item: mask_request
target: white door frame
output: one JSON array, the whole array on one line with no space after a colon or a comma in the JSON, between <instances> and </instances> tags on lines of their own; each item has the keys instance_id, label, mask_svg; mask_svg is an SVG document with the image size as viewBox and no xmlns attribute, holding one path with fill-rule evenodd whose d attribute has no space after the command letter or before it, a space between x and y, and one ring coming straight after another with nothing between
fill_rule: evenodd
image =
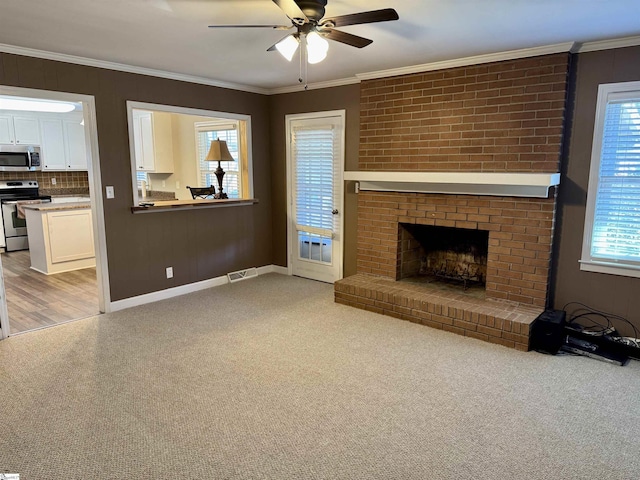
<instances>
[{"instance_id":1,"label":"white door frame","mask_svg":"<svg viewBox=\"0 0 640 480\"><path fill-rule=\"evenodd\" d=\"M287 205L287 267L288 275L293 275L293 267L292 263L294 252L294 246L292 240L292 229L295 222L292 215L293 176L292 165L292 139L291 122L296 120L313 119L325 117L341 117L342 121L342 133L343 159L339 173L339 180L334 187L339 189L339 203L338 207L339 211L339 227L340 249L338 257L335 259L338 263L339 279L343 279L344 253L344 177L346 149L346 110L334 110L330 111L313 112L297 114L289 114L285 116L286 130L286 157Z\"/></svg>"},{"instance_id":2,"label":"white door frame","mask_svg":"<svg viewBox=\"0 0 640 480\"><path fill-rule=\"evenodd\" d=\"M104 213L104 201L100 171L97 125L95 110L95 96L81 94L4 86L0 85L0 95L6 95L83 103L83 117L85 128L85 142L87 151L89 188L90 194L96 256L96 266L99 306L100 312L109 312L111 308L111 302L109 282ZM9 320L7 314L6 299L3 280L0 284L0 315L2 315L2 325L1 338L9 337Z\"/></svg>"}]
</instances>

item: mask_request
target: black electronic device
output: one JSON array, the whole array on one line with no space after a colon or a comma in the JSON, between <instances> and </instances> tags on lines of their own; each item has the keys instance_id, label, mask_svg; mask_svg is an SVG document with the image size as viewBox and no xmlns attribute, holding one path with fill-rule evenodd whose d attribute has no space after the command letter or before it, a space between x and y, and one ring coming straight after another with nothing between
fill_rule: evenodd
<instances>
[{"instance_id":1,"label":"black electronic device","mask_svg":"<svg viewBox=\"0 0 640 480\"><path fill-rule=\"evenodd\" d=\"M536 318L532 324L530 335L530 349L546 353L557 354L565 341L566 312L562 310L552 310L550 309L545 311Z\"/></svg>"},{"instance_id":2,"label":"black electronic device","mask_svg":"<svg viewBox=\"0 0 640 480\"><path fill-rule=\"evenodd\" d=\"M579 339L590 343L598 347L601 351L605 350L621 357L630 357L640 359L640 347L624 341L624 337L618 337L607 335L596 335L587 331L577 328L574 324L570 324L565 327L564 331L567 338Z\"/></svg>"}]
</instances>

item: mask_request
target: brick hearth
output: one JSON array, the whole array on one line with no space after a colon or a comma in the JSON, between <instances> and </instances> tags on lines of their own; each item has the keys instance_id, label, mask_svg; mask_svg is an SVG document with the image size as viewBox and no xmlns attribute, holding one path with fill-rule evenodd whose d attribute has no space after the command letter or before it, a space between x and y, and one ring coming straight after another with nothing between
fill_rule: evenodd
<instances>
[{"instance_id":1,"label":"brick hearth","mask_svg":"<svg viewBox=\"0 0 640 480\"><path fill-rule=\"evenodd\" d=\"M528 351L531 322L542 312L540 308L523 306L514 302L478 299L464 294L426 289L420 285L394 281L383 277L366 274L357 274L335 283L335 302L440 329L521 350Z\"/></svg>"}]
</instances>

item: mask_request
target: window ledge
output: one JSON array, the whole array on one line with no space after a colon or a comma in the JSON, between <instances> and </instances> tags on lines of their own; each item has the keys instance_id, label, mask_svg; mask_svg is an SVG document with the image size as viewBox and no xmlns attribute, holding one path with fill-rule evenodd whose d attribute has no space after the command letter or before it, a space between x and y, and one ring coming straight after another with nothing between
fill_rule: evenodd
<instances>
[{"instance_id":1,"label":"window ledge","mask_svg":"<svg viewBox=\"0 0 640 480\"><path fill-rule=\"evenodd\" d=\"M585 271L599 273L630 277L640 278L640 266L620 263L609 262L590 260L580 260L579 262L581 271Z\"/></svg>"},{"instance_id":2,"label":"window ledge","mask_svg":"<svg viewBox=\"0 0 640 480\"><path fill-rule=\"evenodd\" d=\"M258 199L229 199L219 200L197 199L195 200L185 200L159 201L146 205L142 202L143 205L130 207L133 214L141 213L162 212L171 211L210 208L216 208L253 205L259 203Z\"/></svg>"}]
</instances>

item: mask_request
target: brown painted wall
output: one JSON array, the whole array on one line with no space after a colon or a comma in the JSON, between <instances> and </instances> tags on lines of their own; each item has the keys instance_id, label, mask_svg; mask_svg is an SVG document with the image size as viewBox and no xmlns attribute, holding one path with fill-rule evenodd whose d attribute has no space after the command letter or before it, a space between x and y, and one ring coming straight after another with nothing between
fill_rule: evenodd
<instances>
[{"instance_id":1,"label":"brown painted wall","mask_svg":"<svg viewBox=\"0 0 640 480\"><path fill-rule=\"evenodd\" d=\"M578 261L581 254L585 211L598 85L604 83L640 81L640 46L620 49L585 53L574 55L572 88L565 154L562 170L563 174L559 191L559 206L557 220L553 275L553 305L560 310L568 302L581 302L597 309L623 316L640 328L640 279L605 274L580 271ZM631 329L625 328L623 323L615 323L616 328L631 335Z\"/></svg>"},{"instance_id":2,"label":"brown painted wall","mask_svg":"<svg viewBox=\"0 0 640 480\"><path fill-rule=\"evenodd\" d=\"M273 214L273 247L274 265L287 266L286 171L286 153L285 134L286 130L285 115L293 114L346 109L345 170L357 170L358 162L360 111L360 85L348 85L325 89L270 96L270 113L272 148L271 153L272 165L271 169ZM357 196L354 192L353 182L346 182L344 216L344 277L356 274Z\"/></svg>"},{"instance_id":3,"label":"brown painted wall","mask_svg":"<svg viewBox=\"0 0 640 480\"><path fill-rule=\"evenodd\" d=\"M0 84L4 85L85 94L95 96L102 184L115 186L116 199L104 201L104 208L111 294L113 301L212 278L243 268L272 264L271 221L271 181L268 102L267 96L195 84L9 54L0 54ZM131 214L132 188L126 110L126 100L172 105L252 115L254 195L260 202L256 205L239 207L138 214ZM166 266L173 266L175 278L165 279Z\"/></svg>"}]
</instances>

